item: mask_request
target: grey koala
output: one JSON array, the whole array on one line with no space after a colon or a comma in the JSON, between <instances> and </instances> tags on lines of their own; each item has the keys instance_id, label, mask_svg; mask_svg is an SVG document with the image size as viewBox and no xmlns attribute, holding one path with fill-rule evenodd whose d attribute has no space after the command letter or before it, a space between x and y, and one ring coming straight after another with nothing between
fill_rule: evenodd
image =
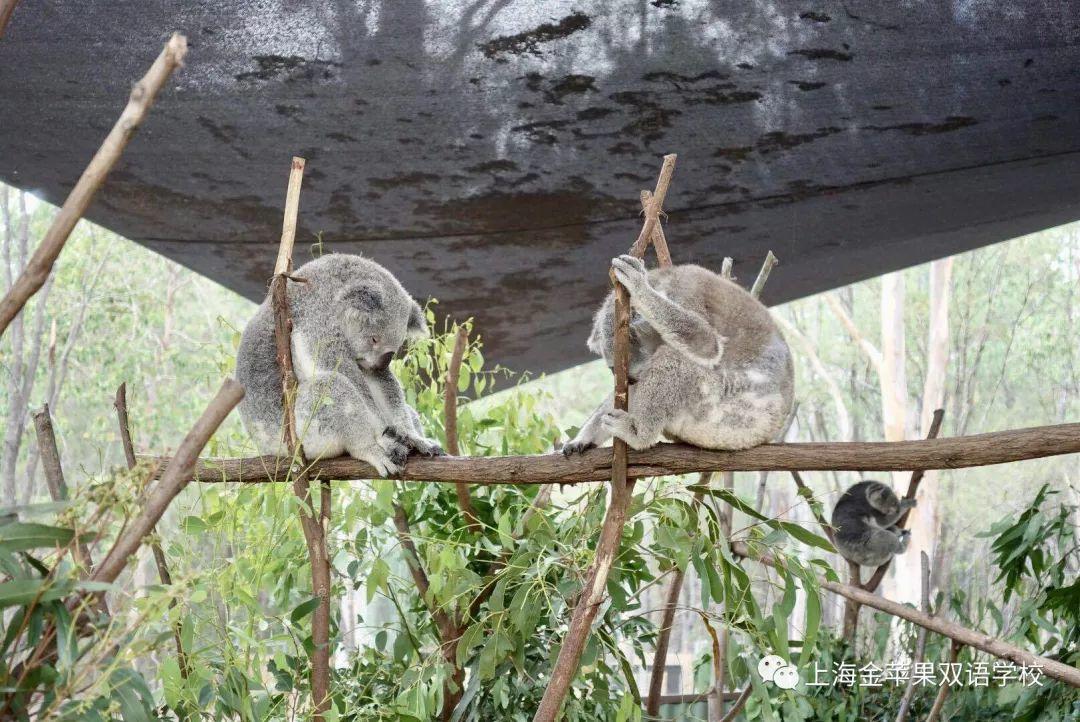
<instances>
[{"instance_id":1,"label":"grey koala","mask_svg":"<svg viewBox=\"0 0 1080 722\"><path fill-rule=\"evenodd\" d=\"M794 375L790 350L765 306L733 282L697 265L679 265L647 271L642 261L627 254L612 260L613 273L631 295L629 411L614 410L612 394L588 418L578 435L562 449L567 456L598 445L615 436L639 451L657 444L663 436L705 448L731 450L747 448L771 441L782 427L793 403ZM597 311L587 347L613 365L614 291Z\"/></svg>"},{"instance_id":2,"label":"grey koala","mask_svg":"<svg viewBox=\"0 0 1080 722\"><path fill-rule=\"evenodd\" d=\"M879 566L889 560L892 556L906 551L910 537L910 531L898 528L895 524L905 512L916 505L916 500L900 499L889 485L876 481L862 481L850 487L838 500L833 510L832 525L835 529L835 547L845 559L864 566Z\"/></svg>"},{"instance_id":3,"label":"grey koala","mask_svg":"<svg viewBox=\"0 0 1080 722\"><path fill-rule=\"evenodd\" d=\"M344 453L373 465L383 477L400 472L410 451L432 456L444 453L436 443L424 436L417 412L406 403L402 387L388 367L394 355L407 341L428 336L425 314L392 274L376 263L356 255L327 254L296 269L295 275L307 280L288 284L288 301L293 321L292 354L298 385L296 408L298 434L308 458L339 456ZM244 424L264 454L284 453L281 434L283 416L279 370L276 362L273 312L269 298L263 302L243 332L237 356L236 378L247 390L240 409Z\"/></svg>"}]
</instances>

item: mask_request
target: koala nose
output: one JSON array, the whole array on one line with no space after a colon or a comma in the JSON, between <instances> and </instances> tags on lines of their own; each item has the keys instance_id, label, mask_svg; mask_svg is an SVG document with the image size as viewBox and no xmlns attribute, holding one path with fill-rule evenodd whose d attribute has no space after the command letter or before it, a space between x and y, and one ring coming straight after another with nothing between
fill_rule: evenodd
<instances>
[{"instance_id":1,"label":"koala nose","mask_svg":"<svg viewBox=\"0 0 1080 722\"><path fill-rule=\"evenodd\" d=\"M384 370L388 368L393 358L394 354L393 352L387 352L382 355L379 359L378 363L376 367L377 370Z\"/></svg>"}]
</instances>

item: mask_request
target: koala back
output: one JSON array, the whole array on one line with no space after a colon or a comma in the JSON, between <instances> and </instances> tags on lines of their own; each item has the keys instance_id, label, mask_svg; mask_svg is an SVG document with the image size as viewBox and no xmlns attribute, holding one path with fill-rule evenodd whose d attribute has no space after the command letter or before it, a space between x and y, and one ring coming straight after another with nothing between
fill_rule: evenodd
<instances>
[{"instance_id":1,"label":"koala back","mask_svg":"<svg viewBox=\"0 0 1080 722\"><path fill-rule=\"evenodd\" d=\"M900 505L899 499L890 486L881 482L870 480L866 480L857 483L848 488L841 496L834 507L832 517L832 523L839 537L850 539L858 538L866 531L866 517L873 517L882 527L891 524Z\"/></svg>"}]
</instances>

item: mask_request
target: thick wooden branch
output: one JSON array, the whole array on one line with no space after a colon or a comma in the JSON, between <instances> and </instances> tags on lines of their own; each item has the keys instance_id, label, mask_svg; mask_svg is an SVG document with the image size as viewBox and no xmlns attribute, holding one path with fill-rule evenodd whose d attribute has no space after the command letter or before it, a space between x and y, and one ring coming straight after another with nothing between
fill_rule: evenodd
<instances>
[{"instance_id":1,"label":"thick wooden branch","mask_svg":"<svg viewBox=\"0 0 1080 722\"><path fill-rule=\"evenodd\" d=\"M41 410L33 415L39 455L41 459L47 487L53 501L64 501L68 499L68 490L65 480L48 404L45 404Z\"/></svg>"},{"instance_id":2,"label":"thick wooden branch","mask_svg":"<svg viewBox=\"0 0 1080 722\"><path fill-rule=\"evenodd\" d=\"M605 593L607 579L614 563L633 492L634 480L628 477L628 446L616 437L611 452L611 483L609 503L596 548L595 558L588 572L547 686L533 718L533 722L553 722L558 716L568 690L578 670L581 656ZM630 349L629 342L630 300L628 291L620 284L615 283L614 344L613 352L615 380L614 409L628 410ZM653 236L674 168L676 155L667 155L664 159L657 185L646 211L643 227L630 252L640 258Z\"/></svg>"},{"instance_id":3,"label":"thick wooden branch","mask_svg":"<svg viewBox=\"0 0 1080 722\"><path fill-rule=\"evenodd\" d=\"M5 332L11 322L27 302L44 284L76 223L80 220L110 171L142 122L160 90L176 68L181 66L187 50L187 41L183 35L173 34L145 76L133 85L126 107L75 185L22 273L0 302L0 337Z\"/></svg>"},{"instance_id":4,"label":"thick wooden branch","mask_svg":"<svg viewBox=\"0 0 1080 722\"><path fill-rule=\"evenodd\" d=\"M1062 681L1075 687L1080 687L1080 669L1049 658L1040 656L1009 643L975 630L971 630L941 618L932 616L914 608L882 597L859 587L827 580L822 578L819 582L819 586L835 594L902 619L963 644L999 658L1030 667L1039 667L1046 676ZM731 549L736 555L752 559L770 566L777 566L776 560L768 555L754 555L744 542L734 542Z\"/></svg>"},{"instance_id":5,"label":"thick wooden branch","mask_svg":"<svg viewBox=\"0 0 1080 722\"><path fill-rule=\"evenodd\" d=\"M662 444L647 450L628 452L628 478L682 475L706 471L764 471L821 470L852 471L899 471L917 469L951 469L992 465L1080 452L1080 422L941 439L894 442L853 442L768 444L746 450L731 452L707 450L683 444ZM463 481L472 484L559 484L608 481L611 473L611 451L606 448L596 448L568 459L560 453L522 456L410 458L398 479L410 481L447 482ZM290 458L263 455L262 457L201 459L193 472L196 481L207 483L263 483L288 481ZM314 478L340 480L380 478L372 466L347 456L311 461L309 471ZM159 463L168 463L169 457L143 457Z\"/></svg>"}]
</instances>

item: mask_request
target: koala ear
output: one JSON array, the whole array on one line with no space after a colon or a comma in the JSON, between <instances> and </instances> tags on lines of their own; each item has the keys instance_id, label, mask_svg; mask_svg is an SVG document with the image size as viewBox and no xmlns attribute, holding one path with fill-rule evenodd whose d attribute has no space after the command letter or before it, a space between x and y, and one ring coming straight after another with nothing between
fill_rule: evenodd
<instances>
[{"instance_id":1,"label":"koala ear","mask_svg":"<svg viewBox=\"0 0 1080 722\"><path fill-rule=\"evenodd\" d=\"M427 338L429 334L426 317L422 308L415 301L411 301L409 317L406 332L406 339L412 341Z\"/></svg>"},{"instance_id":2,"label":"koala ear","mask_svg":"<svg viewBox=\"0 0 1080 722\"><path fill-rule=\"evenodd\" d=\"M604 334L603 325L598 318L594 323L590 334L587 340L587 348L598 356L602 356L604 351Z\"/></svg>"},{"instance_id":3,"label":"koala ear","mask_svg":"<svg viewBox=\"0 0 1080 722\"><path fill-rule=\"evenodd\" d=\"M347 288L343 293L341 300L346 309L350 309L365 313L370 313L381 309L383 305L381 293L376 289L366 284L358 284Z\"/></svg>"}]
</instances>

